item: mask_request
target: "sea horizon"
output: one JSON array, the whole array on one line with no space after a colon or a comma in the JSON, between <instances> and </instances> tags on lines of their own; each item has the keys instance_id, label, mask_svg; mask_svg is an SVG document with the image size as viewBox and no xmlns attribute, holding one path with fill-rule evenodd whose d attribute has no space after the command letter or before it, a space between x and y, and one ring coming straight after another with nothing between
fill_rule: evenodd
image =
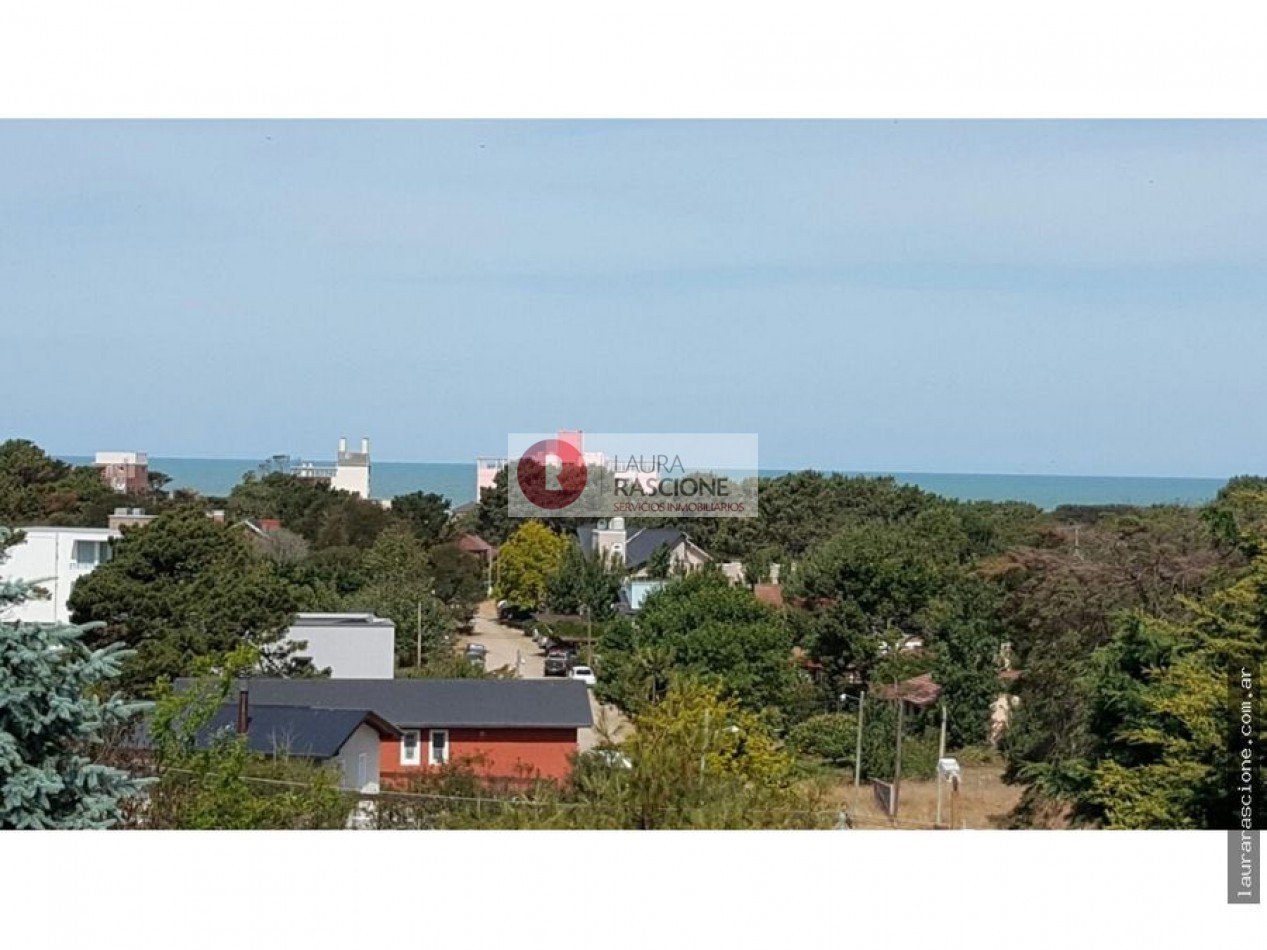
<instances>
[{"instance_id":1,"label":"sea horizon","mask_svg":"<svg viewBox=\"0 0 1267 950\"><path fill-rule=\"evenodd\" d=\"M775 477L803 470L848 476L890 477L901 484L913 485L931 493L963 501L1025 502L1049 511L1062 505L1125 505L1146 506L1168 504L1195 506L1210 502L1228 479L1198 476L1030 474L1020 473L918 472L838 469L808 466L801 468L761 468L761 477ZM475 501L475 462L416 462L372 461L371 496L380 500L416 491L433 492L447 497L454 508ZM168 490L191 489L210 497L225 497L247 472L259 472L267 460L258 459L149 456L150 469L170 476ZM92 456L66 455L56 457L71 464L92 464ZM333 465L333 461L307 460L319 465Z\"/></svg>"}]
</instances>

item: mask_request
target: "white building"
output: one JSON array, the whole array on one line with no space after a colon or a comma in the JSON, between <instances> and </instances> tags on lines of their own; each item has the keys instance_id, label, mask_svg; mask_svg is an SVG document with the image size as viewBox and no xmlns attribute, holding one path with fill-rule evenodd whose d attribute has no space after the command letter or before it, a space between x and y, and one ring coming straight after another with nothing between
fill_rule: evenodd
<instances>
[{"instance_id":1,"label":"white building","mask_svg":"<svg viewBox=\"0 0 1267 950\"><path fill-rule=\"evenodd\" d=\"M336 490L346 491L366 499L370 498L370 470L369 439L362 438L360 452L348 452L346 438L340 438L334 475L331 481L331 487Z\"/></svg>"},{"instance_id":2,"label":"white building","mask_svg":"<svg viewBox=\"0 0 1267 950\"><path fill-rule=\"evenodd\" d=\"M395 667L395 628L392 621L378 617L372 613L359 612L355 613L299 613L285 636L291 642L306 642L307 647L295 655L310 658L317 669L329 668L331 677L337 679L393 679Z\"/></svg>"},{"instance_id":3,"label":"white building","mask_svg":"<svg viewBox=\"0 0 1267 950\"><path fill-rule=\"evenodd\" d=\"M360 451L349 451L347 439L341 436L338 445L337 458L334 465L292 459L288 456L278 455L260 466L262 471L281 471L300 478L307 478L325 482L333 489L348 492L365 499L370 499L370 453L369 440L362 437Z\"/></svg>"},{"instance_id":4,"label":"white building","mask_svg":"<svg viewBox=\"0 0 1267 950\"><path fill-rule=\"evenodd\" d=\"M23 542L6 550L4 559L0 561L0 577L9 580L18 579L33 583L48 593L47 599L32 599L8 609L0 620L36 623L69 623L70 614L67 604L75 581L112 557L112 545L120 536L120 531L104 528L58 527L37 527L18 528L25 536Z\"/></svg>"}]
</instances>

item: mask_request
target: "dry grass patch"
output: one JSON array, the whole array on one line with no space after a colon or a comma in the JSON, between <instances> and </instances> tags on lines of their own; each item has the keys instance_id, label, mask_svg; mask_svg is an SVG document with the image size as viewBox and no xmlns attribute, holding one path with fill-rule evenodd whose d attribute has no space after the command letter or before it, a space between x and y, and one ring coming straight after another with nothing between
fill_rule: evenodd
<instances>
[{"instance_id":1,"label":"dry grass patch","mask_svg":"<svg viewBox=\"0 0 1267 950\"><path fill-rule=\"evenodd\" d=\"M832 802L843 806L851 817L856 828L865 829L909 828L933 829L936 815L937 782L930 780L903 780L900 790L897 823L892 825L867 782L863 782L856 801L852 778L845 772L844 777L831 793ZM1003 766L995 764L985 765L964 765L955 815L956 827L972 829L991 829L1002 827L1007 816L1021 799L1021 787L1006 785L1002 780ZM942 792L942 824L948 826L951 819L951 792L949 784L944 784Z\"/></svg>"}]
</instances>

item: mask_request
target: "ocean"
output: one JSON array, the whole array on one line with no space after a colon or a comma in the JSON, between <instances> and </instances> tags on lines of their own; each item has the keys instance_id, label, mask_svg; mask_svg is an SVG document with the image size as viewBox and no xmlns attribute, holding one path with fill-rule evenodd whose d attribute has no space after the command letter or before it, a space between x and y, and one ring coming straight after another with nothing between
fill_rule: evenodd
<instances>
[{"instance_id":1,"label":"ocean","mask_svg":"<svg viewBox=\"0 0 1267 950\"><path fill-rule=\"evenodd\" d=\"M844 472L851 475L891 475L898 481L946 497L969 501L1024 501L1049 510L1060 505L1093 505L1116 504L1146 506L1160 504L1201 505L1213 499L1225 480L1209 478L1070 476L981 474ZM447 496L455 507L475 500L475 463L425 462L373 462L371 472L371 495L385 499L419 490ZM173 478L168 489L191 488L209 496L226 496L246 472L257 471L261 460L174 458L150 457L150 470L162 472ZM63 457L63 461L90 465L90 457ZM786 470L768 470L763 475L783 475Z\"/></svg>"}]
</instances>

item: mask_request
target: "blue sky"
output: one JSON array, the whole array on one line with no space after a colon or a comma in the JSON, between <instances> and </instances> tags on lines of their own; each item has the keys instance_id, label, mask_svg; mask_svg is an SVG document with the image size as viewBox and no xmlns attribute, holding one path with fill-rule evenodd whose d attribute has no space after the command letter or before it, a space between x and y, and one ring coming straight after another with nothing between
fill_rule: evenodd
<instances>
[{"instance_id":1,"label":"blue sky","mask_svg":"<svg viewBox=\"0 0 1267 950\"><path fill-rule=\"evenodd\" d=\"M1267 122L513 122L0 122L0 434L30 438L59 454L87 454L99 448L148 450L153 456L330 457L339 434L371 437L376 459L458 461L504 449L507 431L757 431L763 466L903 471L1224 476L1267 468Z\"/></svg>"}]
</instances>

